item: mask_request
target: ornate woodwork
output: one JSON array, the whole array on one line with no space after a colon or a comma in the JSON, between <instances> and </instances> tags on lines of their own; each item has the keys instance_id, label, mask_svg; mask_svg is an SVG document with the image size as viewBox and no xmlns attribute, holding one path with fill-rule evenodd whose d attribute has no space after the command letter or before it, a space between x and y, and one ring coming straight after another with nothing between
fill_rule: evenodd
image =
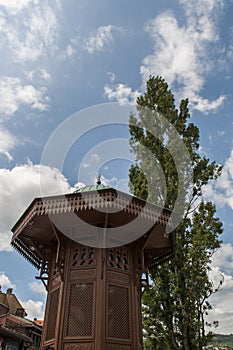
<instances>
[{"instance_id":1,"label":"ornate woodwork","mask_svg":"<svg viewBox=\"0 0 233 350\"><path fill-rule=\"evenodd\" d=\"M67 342L64 346L64 350L93 350L93 345L92 343L84 344L67 344Z\"/></svg>"},{"instance_id":2,"label":"ornate woodwork","mask_svg":"<svg viewBox=\"0 0 233 350\"><path fill-rule=\"evenodd\" d=\"M60 350L142 350L141 299L142 292L148 283L147 272L151 265L160 263L171 256L173 240L171 236L165 236L165 227L170 225L169 220L170 212L156 207L143 201L112 189L106 189L96 192L77 193L40 199L35 199L13 228L13 236L12 245L40 271L37 278L41 279L48 291L41 350L49 349ZM72 237L65 231L69 229L70 212L77 215L85 222L90 222L97 227L105 227L108 236L107 229L119 225L122 242L121 246L113 246L108 248L94 247L81 243L85 236L85 224L76 228L82 239L78 242L71 239ZM148 229L131 242L124 238L124 225L134 220L138 215L144 224L149 222ZM54 217L58 219L64 229L61 232L61 226L56 227ZM107 208L108 214L104 213L103 208Z\"/></svg>"}]
</instances>

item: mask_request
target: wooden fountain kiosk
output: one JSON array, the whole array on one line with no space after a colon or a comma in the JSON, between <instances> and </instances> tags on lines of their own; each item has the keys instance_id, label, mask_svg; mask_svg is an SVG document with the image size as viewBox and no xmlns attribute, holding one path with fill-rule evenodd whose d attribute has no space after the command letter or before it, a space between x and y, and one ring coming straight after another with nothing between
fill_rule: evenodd
<instances>
[{"instance_id":1,"label":"wooden fountain kiosk","mask_svg":"<svg viewBox=\"0 0 233 350\"><path fill-rule=\"evenodd\" d=\"M71 194L34 199L13 228L12 246L20 253L33 265L39 270L39 274L36 278L41 279L47 290L47 299L41 350L136 350L143 349L142 336L141 309L141 295L146 283L146 272L154 265L159 264L171 255L173 247L173 235L165 234L165 228L169 221L170 212L155 206L137 198L111 188L105 188L101 183L94 186L87 186Z\"/></svg>"}]
</instances>

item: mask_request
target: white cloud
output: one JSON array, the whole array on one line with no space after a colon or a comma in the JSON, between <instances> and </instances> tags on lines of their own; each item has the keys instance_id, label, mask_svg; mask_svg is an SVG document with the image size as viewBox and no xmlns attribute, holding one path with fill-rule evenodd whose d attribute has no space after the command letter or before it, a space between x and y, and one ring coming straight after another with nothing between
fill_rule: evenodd
<instances>
[{"instance_id":1,"label":"white cloud","mask_svg":"<svg viewBox=\"0 0 233 350\"><path fill-rule=\"evenodd\" d=\"M111 84L112 83L114 83L116 76L113 72L108 72L108 76L109 76Z\"/></svg>"},{"instance_id":2,"label":"white cloud","mask_svg":"<svg viewBox=\"0 0 233 350\"><path fill-rule=\"evenodd\" d=\"M46 295L46 291L45 286L41 283L43 282L32 281L34 282L29 283L28 286L29 288L32 292L41 294Z\"/></svg>"},{"instance_id":3,"label":"white cloud","mask_svg":"<svg viewBox=\"0 0 233 350\"><path fill-rule=\"evenodd\" d=\"M8 119L22 107L27 107L33 110L41 112L47 110L49 106L50 99L47 94L47 89L44 87L40 87L36 88L31 84L24 84L20 78L16 77L5 76L0 78L0 98L1 102L0 107L0 154L4 154L10 162L12 159L11 151L15 148L17 141L15 137L2 125ZM40 79L48 81L50 78L50 74L43 69L39 69ZM34 71L30 71L28 74L28 78L32 80L34 75Z\"/></svg>"},{"instance_id":4,"label":"white cloud","mask_svg":"<svg viewBox=\"0 0 233 350\"><path fill-rule=\"evenodd\" d=\"M69 43L66 46L64 50L60 53L58 57L62 60L64 61L72 59L75 55L75 59L79 59L78 52L77 48L80 46L80 39L77 35L77 37L71 38Z\"/></svg>"},{"instance_id":5,"label":"white cloud","mask_svg":"<svg viewBox=\"0 0 233 350\"><path fill-rule=\"evenodd\" d=\"M121 103L135 103L137 99L137 98L140 94L139 91L132 91L132 88L128 86L125 84L115 84L117 85L110 86L106 85L104 88L104 93L106 97L110 100L115 100Z\"/></svg>"},{"instance_id":6,"label":"white cloud","mask_svg":"<svg viewBox=\"0 0 233 350\"><path fill-rule=\"evenodd\" d=\"M34 4L27 7L27 20L20 18L16 10L17 10L15 5L9 6L5 6L9 13L9 18L2 16L1 19L2 24L0 30L7 46L13 54L12 59L18 62L24 62L38 59L42 54L46 54L48 52L54 53L56 49L56 44L58 36L58 25L55 13L52 7L45 2L38 2L34 0ZM17 9L23 8L23 3L26 7L26 1L20 1L21 5ZM13 2L14 5L17 2ZM29 4L28 0L27 4Z\"/></svg>"},{"instance_id":7,"label":"white cloud","mask_svg":"<svg viewBox=\"0 0 233 350\"><path fill-rule=\"evenodd\" d=\"M212 262L211 266L215 268L219 267L222 271L224 268L224 271L233 272L233 245L230 243L224 243L218 251L213 255Z\"/></svg>"},{"instance_id":8,"label":"white cloud","mask_svg":"<svg viewBox=\"0 0 233 350\"><path fill-rule=\"evenodd\" d=\"M29 3L33 2L33 0L0 0L0 6L4 8L11 14L14 15L25 8L29 5Z\"/></svg>"},{"instance_id":9,"label":"white cloud","mask_svg":"<svg viewBox=\"0 0 233 350\"><path fill-rule=\"evenodd\" d=\"M91 153L89 156L90 161L94 161L99 162L100 160L100 156L99 155L95 153Z\"/></svg>"},{"instance_id":10,"label":"white cloud","mask_svg":"<svg viewBox=\"0 0 233 350\"><path fill-rule=\"evenodd\" d=\"M11 233L10 235L8 230L8 232L2 232L0 227L0 252L3 251L9 252L13 250L10 244L11 240Z\"/></svg>"},{"instance_id":11,"label":"white cloud","mask_svg":"<svg viewBox=\"0 0 233 350\"><path fill-rule=\"evenodd\" d=\"M219 326L215 329L211 329L218 333L227 334L232 334L233 330L232 324L233 318L232 297L233 299L233 277L230 275L223 274L224 278L223 284L220 290L212 295L209 299L212 306L212 310L209 313L206 319L208 323L212 323L214 321L219 321ZM216 276L216 280L217 278L219 276ZM218 270L215 271L218 273ZM220 274L219 277L220 279Z\"/></svg>"},{"instance_id":12,"label":"white cloud","mask_svg":"<svg viewBox=\"0 0 233 350\"><path fill-rule=\"evenodd\" d=\"M8 276L5 276L7 275L3 272L0 272L0 284L1 288L16 288L16 287L10 280Z\"/></svg>"},{"instance_id":13,"label":"white cloud","mask_svg":"<svg viewBox=\"0 0 233 350\"><path fill-rule=\"evenodd\" d=\"M103 184L105 186L116 188L117 188L117 184L119 183L118 179L116 177L108 178L104 177L106 176L101 175L101 184ZM97 180L93 178L93 182Z\"/></svg>"},{"instance_id":14,"label":"white cloud","mask_svg":"<svg viewBox=\"0 0 233 350\"><path fill-rule=\"evenodd\" d=\"M216 63L215 61L217 45L219 39L217 23L217 16L223 5L223 1L219 0L179 0L185 11L187 23L181 25L173 13L169 11L164 11L160 15L149 21L145 27L146 31L153 40L153 51L143 59L140 71L144 89L147 81L150 75L154 76L158 75L164 77L178 98L189 98L191 108L206 114L219 108L225 102L225 96L221 95L215 100L211 101L199 95L205 84L205 77L213 68ZM105 96L109 99L126 102L129 96L133 100L132 94L137 94L137 91L132 92L130 87L123 84L119 84L112 87L105 86ZM214 51L211 55L211 45L214 44Z\"/></svg>"},{"instance_id":15,"label":"white cloud","mask_svg":"<svg viewBox=\"0 0 233 350\"><path fill-rule=\"evenodd\" d=\"M208 15L212 18L214 15L213 11L215 11L217 7L220 10L223 6L225 1L221 0L179 0L179 3L183 5L188 18L189 18L189 22L194 22L194 20L202 23L204 19L207 20L209 19L205 17ZM212 27L212 22L208 22L210 27ZM220 15L217 13L215 13L215 16L217 17ZM214 32L214 29L211 30ZM205 33L202 34L205 35Z\"/></svg>"},{"instance_id":16,"label":"white cloud","mask_svg":"<svg viewBox=\"0 0 233 350\"><path fill-rule=\"evenodd\" d=\"M66 50L66 57L70 58L70 57L76 53L76 49L70 44L68 44Z\"/></svg>"},{"instance_id":17,"label":"white cloud","mask_svg":"<svg viewBox=\"0 0 233 350\"><path fill-rule=\"evenodd\" d=\"M10 250L9 242L12 234L9 232L20 216L34 198L41 196L41 190L40 185L43 180L43 195L52 195L71 192L73 190L68 183L66 179L57 169L42 165L34 165L31 163L27 163L29 164L16 166L12 170L6 169L0 169L0 214L1 212L0 221L0 250Z\"/></svg>"},{"instance_id":18,"label":"white cloud","mask_svg":"<svg viewBox=\"0 0 233 350\"><path fill-rule=\"evenodd\" d=\"M154 40L154 53L144 58L141 68L141 72L144 82L149 78L149 75L162 75L170 85L175 81L188 85L192 82L195 90L199 90L202 84L202 78L200 73L197 74L197 64L195 49L193 40L190 40L190 34L185 27L180 27L177 20L174 15L166 11L148 23L145 29Z\"/></svg>"},{"instance_id":19,"label":"white cloud","mask_svg":"<svg viewBox=\"0 0 233 350\"><path fill-rule=\"evenodd\" d=\"M27 85L23 84L20 78L14 77L2 77L0 80L0 98L1 102L0 107L0 120L3 116L10 116L16 112L22 105L26 105L35 110L42 111L46 110L48 108L49 98L46 94L47 92L46 88L42 87L37 89L32 85L28 84Z\"/></svg>"},{"instance_id":20,"label":"white cloud","mask_svg":"<svg viewBox=\"0 0 233 350\"><path fill-rule=\"evenodd\" d=\"M63 61L71 59L75 57L75 60L80 59L79 52L80 47L84 46L83 45L83 38L78 34L76 36L69 38L69 42L66 45L64 50L62 51L61 52L58 57ZM86 39L84 41L85 42L88 40Z\"/></svg>"},{"instance_id":21,"label":"white cloud","mask_svg":"<svg viewBox=\"0 0 233 350\"><path fill-rule=\"evenodd\" d=\"M221 248L213 255L212 260L211 266L212 270L210 273L210 279L212 280L214 288L218 286L220 281L224 281L218 292L214 293L209 300L212 306L212 310L209 313L207 320L210 323L214 321L219 321L219 326L215 329L211 328L206 330L211 330L218 333L227 334L233 333L233 308L232 304L233 292L233 245L229 243L225 244L222 244Z\"/></svg>"},{"instance_id":22,"label":"white cloud","mask_svg":"<svg viewBox=\"0 0 233 350\"><path fill-rule=\"evenodd\" d=\"M87 185L83 182L82 182L78 181L80 182L75 183L74 187L74 191L86 186Z\"/></svg>"},{"instance_id":23,"label":"white cloud","mask_svg":"<svg viewBox=\"0 0 233 350\"><path fill-rule=\"evenodd\" d=\"M28 80L32 81L36 80L38 82L43 83L48 82L48 84L51 80L51 76L49 72L46 69L42 68L38 68L38 69L25 72L25 74Z\"/></svg>"},{"instance_id":24,"label":"white cloud","mask_svg":"<svg viewBox=\"0 0 233 350\"><path fill-rule=\"evenodd\" d=\"M99 155L95 153L91 153L89 154L85 157L83 162L82 162L81 166L86 169L87 168L91 168L89 167L93 166L93 163L97 163L100 162L101 159Z\"/></svg>"},{"instance_id":25,"label":"white cloud","mask_svg":"<svg viewBox=\"0 0 233 350\"><path fill-rule=\"evenodd\" d=\"M218 130L217 133L219 136L224 136L225 135L225 131L221 130Z\"/></svg>"},{"instance_id":26,"label":"white cloud","mask_svg":"<svg viewBox=\"0 0 233 350\"><path fill-rule=\"evenodd\" d=\"M43 319L44 317L44 306L43 302L39 301L34 301L30 299L26 301L20 301L27 313L27 318L32 320L35 318L39 319Z\"/></svg>"},{"instance_id":27,"label":"white cloud","mask_svg":"<svg viewBox=\"0 0 233 350\"><path fill-rule=\"evenodd\" d=\"M113 41L113 32L116 31L121 31L122 29L121 27L117 27L112 25L107 25L105 26L101 26L97 28L96 32L94 32L90 35L88 39L85 40L85 45L84 47L90 54L99 53L106 50Z\"/></svg>"},{"instance_id":28,"label":"white cloud","mask_svg":"<svg viewBox=\"0 0 233 350\"><path fill-rule=\"evenodd\" d=\"M226 160L224 165L223 168L221 176L215 181L211 182L206 186L205 191L205 196L206 198L214 201L219 207L223 207L224 205L228 205L232 210L233 208L233 149L228 159Z\"/></svg>"},{"instance_id":29,"label":"white cloud","mask_svg":"<svg viewBox=\"0 0 233 350\"><path fill-rule=\"evenodd\" d=\"M192 108L197 110L205 114L208 114L210 111L218 109L223 103L224 102L226 98L224 95L220 95L217 99L213 101L209 101L208 99L203 98L200 96L196 94L190 94L189 98L191 99L191 104Z\"/></svg>"},{"instance_id":30,"label":"white cloud","mask_svg":"<svg viewBox=\"0 0 233 350\"><path fill-rule=\"evenodd\" d=\"M50 82L51 78L51 75L44 69L40 68L39 70L39 74L40 78L44 80L45 81Z\"/></svg>"},{"instance_id":31,"label":"white cloud","mask_svg":"<svg viewBox=\"0 0 233 350\"><path fill-rule=\"evenodd\" d=\"M13 160L12 155L11 157L10 151L13 150L16 144L16 141L14 137L5 129L0 125L0 154L1 154L5 155L8 159L9 161Z\"/></svg>"},{"instance_id":32,"label":"white cloud","mask_svg":"<svg viewBox=\"0 0 233 350\"><path fill-rule=\"evenodd\" d=\"M85 169L90 167L92 165L89 163L83 163L82 165L83 169L84 167Z\"/></svg>"},{"instance_id":33,"label":"white cloud","mask_svg":"<svg viewBox=\"0 0 233 350\"><path fill-rule=\"evenodd\" d=\"M163 76L170 86L174 85L178 86L180 97L188 97L192 108L207 113L218 108L223 104L225 97L222 95L213 101L201 97L200 93L205 83L205 74L209 72L213 67L213 58L210 53L210 44L216 43L218 39L218 34L217 27L215 23L215 14L221 9L222 1L214 1L210 0L200 1L192 1L181 0L180 2L184 7L186 13L187 25L180 25L174 15L169 12L164 12L149 22L146 27L146 30L152 38L154 42L154 52L144 58L143 63L140 69L144 85L150 75L159 75Z\"/></svg>"}]
</instances>

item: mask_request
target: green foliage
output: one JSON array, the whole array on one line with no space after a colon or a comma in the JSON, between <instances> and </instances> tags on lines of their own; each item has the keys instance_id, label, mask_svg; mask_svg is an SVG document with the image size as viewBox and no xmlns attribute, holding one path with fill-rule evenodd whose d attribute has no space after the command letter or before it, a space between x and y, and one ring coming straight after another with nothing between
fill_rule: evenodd
<instances>
[{"instance_id":1,"label":"green foliage","mask_svg":"<svg viewBox=\"0 0 233 350\"><path fill-rule=\"evenodd\" d=\"M232 350L233 346L233 334L226 335L220 334L215 334L213 337L212 342L211 340L210 345L215 346L213 347L220 346L226 346L231 348Z\"/></svg>"},{"instance_id":2,"label":"green foliage","mask_svg":"<svg viewBox=\"0 0 233 350\"><path fill-rule=\"evenodd\" d=\"M222 231L222 223L215 216L215 206L210 202L204 202L202 198L203 187L211 180L215 179L221 174L221 166L199 154L199 129L189 119L188 100L182 100L178 110L175 106L174 98L165 81L160 77L149 77L146 93L138 98L137 103L138 117L132 114L129 121L131 151L135 154L135 164L131 167L129 175L131 190L136 196L157 204L163 204L172 211L179 194L179 206L180 210L184 209L181 222L176 229L176 246L173 260L166 263L162 266L150 271L152 287L144 293L143 300L145 343L145 349L164 349L168 350L179 349L191 350L202 349L209 341L211 334L205 334L205 316L211 308L208 298L213 292L213 287L208 275L210 260L213 253L220 245L219 235ZM188 162L178 146L180 140L184 143L188 151L189 157ZM162 185L161 168L165 181L166 192ZM179 158L179 175L174 156ZM190 167L193 172L190 177Z\"/></svg>"}]
</instances>

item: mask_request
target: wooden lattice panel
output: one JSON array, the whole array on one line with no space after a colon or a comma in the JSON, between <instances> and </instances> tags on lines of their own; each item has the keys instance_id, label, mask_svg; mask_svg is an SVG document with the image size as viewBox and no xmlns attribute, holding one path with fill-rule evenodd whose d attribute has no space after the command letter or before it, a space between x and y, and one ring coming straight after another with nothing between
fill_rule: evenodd
<instances>
[{"instance_id":1,"label":"wooden lattice panel","mask_svg":"<svg viewBox=\"0 0 233 350\"><path fill-rule=\"evenodd\" d=\"M108 304L107 327L107 336L110 338L126 339L130 339L130 335L129 300L129 292L128 288L111 284L109 284L108 289Z\"/></svg>"},{"instance_id":2,"label":"wooden lattice panel","mask_svg":"<svg viewBox=\"0 0 233 350\"><path fill-rule=\"evenodd\" d=\"M91 337L93 334L93 314L94 292L94 287L93 283L79 283L75 284L71 284L70 291L68 311L68 318L67 323L66 336L71 337Z\"/></svg>"},{"instance_id":3,"label":"wooden lattice panel","mask_svg":"<svg viewBox=\"0 0 233 350\"><path fill-rule=\"evenodd\" d=\"M46 340L54 339L55 335L56 321L57 317L57 313L59 298L60 289L58 288L52 292L51 295L50 303L49 308L49 312L47 325Z\"/></svg>"}]
</instances>

